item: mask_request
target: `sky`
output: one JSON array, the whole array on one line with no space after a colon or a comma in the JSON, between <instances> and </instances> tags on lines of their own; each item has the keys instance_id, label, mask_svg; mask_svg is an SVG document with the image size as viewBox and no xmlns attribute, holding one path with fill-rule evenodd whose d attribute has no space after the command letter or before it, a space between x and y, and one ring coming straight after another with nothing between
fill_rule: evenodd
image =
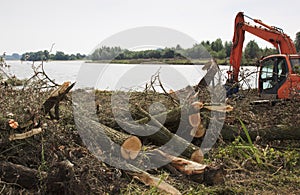
<instances>
[{"instance_id":1,"label":"sky","mask_svg":"<svg viewBox=\"0 0 300 195\"><path fill-rule=\"evenodd\" d=\"M1 0L1 6L0 17L1 21L0 44L0 55L4 52L8 54L17 53L22 54L26 52L45 50L50 50L52 44L54 44L52 52L62 51L68 54L75 54L77 53L88 54L101 42L111 36L122 31L134 28L148 26L158 26L173 29L186 34L199 42L208 40L213 41L220 37L224 41L231 41L234 29L234 19L237 13L241 11L247 15L261 20L270 25L280 27L294 40L296 33L300 31L300 1L296 0L275 1L271 0L228 0L224 1L218 0L210 0L206 1L196 0L147 0L40 0ZM256 37L246 34L246 41L255 40L261 47L272 46Z\"/></svg>"}]
</instances>

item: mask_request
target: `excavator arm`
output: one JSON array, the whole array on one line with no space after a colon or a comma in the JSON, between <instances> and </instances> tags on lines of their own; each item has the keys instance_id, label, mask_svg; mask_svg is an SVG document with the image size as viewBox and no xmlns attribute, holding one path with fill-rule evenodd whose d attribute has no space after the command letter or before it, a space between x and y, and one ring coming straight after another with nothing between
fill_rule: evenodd
<instances>
[{"instance_id":1,"label":"excavator arm","mask_svg":"<svg viewBox=\"0 0 300 195\"><path fill-rule=\"evenodd\" d=\"M270 43L282 54L297 54L296 49L292 41L289 36L285 34L282 30L276 27L270 26L257 19L253 19L247 16L249 18L253 20L253 21L261 26L250 25L250 24L245 22L244 17L244 12L239 12L235 19L235 27L233 39L233 43L231 51L230 60L230 64L233 70L231 72L231 67L228 73L228 80L232 82L238 82L238 78L242 56L242 52L245 35L245 31L246 31Z\"/></svg>"}]
</instances>

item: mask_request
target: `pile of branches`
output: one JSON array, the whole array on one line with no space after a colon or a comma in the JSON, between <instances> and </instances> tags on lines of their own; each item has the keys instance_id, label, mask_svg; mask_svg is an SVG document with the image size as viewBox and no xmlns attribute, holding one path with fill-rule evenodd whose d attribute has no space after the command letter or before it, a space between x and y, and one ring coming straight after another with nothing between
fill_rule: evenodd
<instances>
[{"instance_id":1,"label":"pile of branches","mask_svg":"<svg viewBox=\"0 0 300 195\"><path fill-rule=\"evenodd\" d=\"M79 145L86 146L93 155L110 166L113 161L123 166L122 172L135 178L147 185L154 186L161 190L171 194L181 194L177 189L147 172L159 167L155 165L160 164L165 168L177 173L182 174L195 181L202 183L214 184L222 182L223 178L222 166L203 165L203 153L199 146L191 143L192 137L202 138L205 133L204 124L201 120L200 110L210 110L215 108L197 100L197 94L189 88L183 89L180 93L174 92L166 92L161 83L158 74L151 79L150 84L146 87L144 92L133 92L147 99L132 101L129 113L124 106L115 107L107 101L104 105L96 104L83 106L75 100L81 101L84 96L90 97L90 93L79 89L72 92L75 123L83 142L78 141ZM46 75L42 63L36 67L33 63L34 75L25 82L23 88L14 88L7 86L1 87L2 101L2 114L0 118L1 137L0 141L1 153L10 155L1 156L0 165L1 181L6 185L12 184L21 188L37 190L41 192L65 192L71 189L70 185L72 186L79 183L75 176L74 163L71 158L58 158L56 150L51 149L53 143L45 143L44 137L59 133L50 131L49 124L53 125L62 120L60 113L60 106L65 100L70 103L68 94L76 83L65 82L58 85ZM161 113L158 104L152 108L153 112L148 114L146 104L150 105L156 100L168 103L168 109ZM99 120L99 115L107 113L101 110L106 106L120 116L106 117ZM125 95L129 92L116 92L115 101L118 105L124 105ZM41 146L37 154L24 145L29 144L33 146L37 144ZM131 111L136 120L132 123L124 120ZM45 158L57 160L47 169ZM124 131L123 127L138 130L138 135ZM164 93L156 92L153 87L158 82ZM182 117L182 133L176 133L179 123ZM89 111L89 106L96 111L96 118ZM63 151L65 146L61 145L57 147L59 151ZM226 107L221 106L218 111L225 112ZM21 156L28 153L32 154L21 160ZM180 104L179 96L183 97L184 103ZM19 157L9 154L14 151ZM37 155L39 156L38 160L32 157ZM15 160L11 160L9 156L14 156ZM183 150L179 154L175 153L178 150ZM105 101L98 98L96 102ZM74 122L71 115L70 123ZM172 144L165 144L171 140ZM50 148L43 147L48 144ZM139 128L142 124L144 129ZM78 93L80 98L76 99ZM165 124L172 124L171 127ZM163 118L167 120L163 123ZM70 152L67 156L72 156ZM112 154L108 159L108 154Z\"/></svg>"}]
</instances>

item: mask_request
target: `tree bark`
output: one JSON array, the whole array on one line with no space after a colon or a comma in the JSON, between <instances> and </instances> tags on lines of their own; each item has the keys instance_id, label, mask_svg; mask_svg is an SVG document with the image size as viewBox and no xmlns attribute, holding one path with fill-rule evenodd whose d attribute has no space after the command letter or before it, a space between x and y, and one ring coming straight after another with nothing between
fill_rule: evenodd
<instances>
[{"instance_id":1,"label":"tree bark","mask_svg":"<svg viewBox=\"0 0 300 195\"><path fill-rule=\"evenodd\" d=\"M154 144L159 146L163 146L168 152L172 153L183 150L182 155L196 162L202 162L203 158L203 155L201 149L193 144L189 142L185 139L177 135L172 133L167 129L161 126L157 132L157 127L148 125L146 124L142 126L123 121L118 121L121 125L123 127L131 129L131 130L139 132L140 135L144 134L143 138L149 139ZM156 132L150 135L149 136L149 131L154 132ZM172 139L172 140L171 144L169 141ZM168 145L165 144L168 143Z\"/></svg>"},{"instance_id":2,"label":"tree bark","mask_svg":"<svg viewBox=\"0 0 300 195\"><path fill-rule=\"evenodd\" d=\"M300 140L300 130L299 126L291 124L290 125L284 124L286 125L272 125L260 128L261 129L255 129L247 128L247 124L246 127L247 129L252 140L256 140L257 136L264 140ZM239 135L246 139L246 136L242 129L240 124L234 125L230 125L226 124L226 118L225 123L221 131L222 138L225 140L232 140ZM167 124L173 124L180 120L180 112L181 112L179 107L176 108L152 117L159 119L163 115L167 115L166 121L164 125L169 129L169 127ZM212 110L222 112L234 112L233 107L229 106L230 105L225 106L206 105L201 109L201 113L205 116L200 118L203 120L208 120L209 115L205 114L205 110L210 111ZM146 117L137 121L141 123L150 121L149 117ZM190 115L197 112L195 111L191 111ZM172 132L175 130L171 128ZM170 117L167 116L171 113Z\"/></svg>"},{"instance_id":3,"label":"tree bark","mask_svg":"<svg viewBox=\"0 0 300 195\"><path fill-rule=\"evenodd\" d=\"M142 145L140 139L135 136L126 134L122 132L115 130L95 121L83 116L76 116L75 120L77 127L81 133L81 135L84 139L86 145L90 145L92 149L98 148L101 152L105 151L109 151L114 149L120 153L123 158L128 159L135 159L141 149ZM112 146L121 146L116 148Z\"/></svg>"}]
</instances>

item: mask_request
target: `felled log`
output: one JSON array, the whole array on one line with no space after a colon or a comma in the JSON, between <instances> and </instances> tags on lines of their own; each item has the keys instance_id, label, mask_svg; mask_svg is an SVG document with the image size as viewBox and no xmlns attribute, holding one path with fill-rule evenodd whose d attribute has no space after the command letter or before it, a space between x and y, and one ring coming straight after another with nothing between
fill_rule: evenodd
<instances>
[{"instance_id":1,"label":"felled log","mask_svg":"<svg viewBox=\"0 0 300 195\"><path fill-rule=\"evenodd\" d=\"M194 145L183 138L177 135L172 133L156 119L153 117L151 115L141 108L140 107L140 111L154 122L155 126L159 128L159 130L157 131L153 129L153 128L157 129L155 127L150 125L146 127L145 134L140 134L143 135L147 135L149 136L145 136L150 139L151 139L152 142L157 143L160 145L164 145L171 140L175 143L169 144L169 146L178 151L178 149L186 149L181 154L192 160L198 162L202 162L203 158L203 154L200 148ZM155 133L148 135L147 131L147 129L150 130L157 133ZM129 127L131 128L136 125L132 124L133 126ZM141 126L141 128L145 127L146 126ZM190 140L192 140L191 137ZM138 131L140 130L135 130Z\"/></svg>"},{"instance_id":2,"label":"felled log","mask_svg":"<svg viewBox=\"0 0 300 195\"><path fill-rule=\"evenodd\" d=\"M43 110L45 115L49 114L50 118L53 119L59 119L59 103L73 87L75 84L76 83L71 84L70 82L65 82L58 88L51 92L48 98L43 104ZM51 111L51 110L54 106L54 116Z\"/></svg>"},{"instance_id":3,"label":"felled log","mask_svg":"<svg viewBox=\"0 0 300 195\"><path fill-rule=\"evenodd\" d=\"M202 162L203 158L203 154L200 148L189 142L183 138L177 135L170 132L169 130L162 126L158 127L160 128L157 132L157 127L146 124L142 126L140 125L133 124L125 121L118 121L119 125L120 123L122 127L128 128L141 134L148 135L143 137L148 139L156 145L166 147L166 151L173 152L179 151L183 150L182 155L196 162ZM150 135L149 135L149 131L152 132L156 132ZM172 142L168 142L171 140L172 138ZM168 143L168 145L164 144Z\"/></svg>"},{"instance_id":4,"label":"felled log","mask_svg":"<svg viewBox=\"0 0 300 195\"><path fill-rule=\"evenodd\" d=\"M186 126L187 130L190 131L190 135L196 138L200 138L204 136L206 131L203 122L202 123L200 112L202 113L206 111L229 112L233 110L233 107L229 105L218 105L204 104L201 102L197 101L192 103L190 107L186 107L180 106L157 115L152 116L153 121L154 120L158 120L161 118L165 118L165 121L163 125L168 128L171 132L176 133L179 123L183 123L184 126ZM136 121L136 122L140 124L144 124L150 121L151 119L148 114L148 116ZM185 115L187 115L187 119L186 117Z\"/></svg>"},{"instance_id":5,"label":"felled log","mask_svg":"<svg viewBox=\"0 0 300 195\"><path fill-rule=\"evenodd\" d=\"M124 159L135 159L140 151L142 146L142 144L139 138L135 136L126 134L122 132L115 130L95 121L88 118L84 116L76 116L75 119L76 124L80 132L82 132L81 136L85 138L82 140L88 142L84 144L94 144L93 148L100 147L99 150L104 150L101 152L108 151L115 149L120 151L118 151ZM119 150L118 148L113 148L113 142L120 146ZM90 139L90 142L86 141Z\"/></svg>"},{"instance_id":6,"label":"felled log","mask_svg":"<svg viewBox=\"0 0 300 195\"><path fill-rule=\"evenodd\" d=\"M195 118L194 116L200 117L199 111L200 109L197 104L196 106L190 105L192 106L180 106L157 115L152 116L153 120L157 120L158 122L160 118L165 118L165 122L164 120L163 126L167 127L171 132L175 133L178 129L179 123L183 123L182 127L183 126L186 126L187 130L189 130L191 136L198 138L202 137L204 135L205 131L202 124L201 123L201 119L199 118ZM136 121L136 122L140 124L144 124L150 121L151 119L148 114L142 111L146 117ZM199 125L190 124L194 122L198 124Z\"/></svg>"},{"instance_id":7,"label":"felled log","mask_svg":"<svg viewBox=\"0 0 300 195\"><path fill-rule=\"evenodd\" d=\"M254 141L258 137L264 140L300 140L300 129L298 125L292 125L294 124L286 125L288 124L283 125L277 124L279 125L273 125L262 127L258 129L253 129L246 126L250 136ZM226 124L226 120L221 131L222 138L225 140L234 140L237 136L241 136L246 139L247 139L245 134L242 129L239 123L232 125ZM170 117L167 116L166 121L164 125L168 127L169 126L165 124L170 124L179 120L180 120L181 115L180 113L181 111L179 107L175 108L175 109L167 111L158 115L153 116L154 118L158 118L164 115L171 113ZM209 111L226 112L233 112L234 108L229 105L209 105L204 104L200 111L202 114L205 110ZM137 121L141 123L150 121L148 117L146 117ZM196 121L199 120L199 116L192 116ZM198 124L192 118L193 124ZM191 115L196 114L196 112L191 112L190 111ZM198 132L201 133L201 131Z\"/></svg>"},{"instance_id":8,"label":"felled log","mask_svg":"<svg viewBox=\"0 0 300 195\"><path fill-rule=\"evenodd\" d=\"M9 183L15 183L25 188L30 189L36 188L39 184L39 176L41 175L45 176L46 174L45 172L41 172L35 169L33 169L26 167L22 165L12 164L14 163L4 161L0 161L0 176L1 180L2 180Z\"/></svg>"},{"instance_id":9,"label":"felled log","mask_svg":"<svg viewBox=\"0 0 300 195\"><path fill-rule=\"evenodd\" d=\"M178 126L178 119L179 119L181 115L182 109L186 109L182 106L180 106L175 108L171 110L169 110L167 111L153 116L154 119L159 120L161 118L165 118L164 126L169 126L167 127L174 126L176 126L176 123ZM135 121L138 123L141 124L146 124L150 119L149 117L145 117L143 118ZM169 129L172 131L172 128ZM175 125L174 124L175 122Z\"/></svg>"}]
</instances>

